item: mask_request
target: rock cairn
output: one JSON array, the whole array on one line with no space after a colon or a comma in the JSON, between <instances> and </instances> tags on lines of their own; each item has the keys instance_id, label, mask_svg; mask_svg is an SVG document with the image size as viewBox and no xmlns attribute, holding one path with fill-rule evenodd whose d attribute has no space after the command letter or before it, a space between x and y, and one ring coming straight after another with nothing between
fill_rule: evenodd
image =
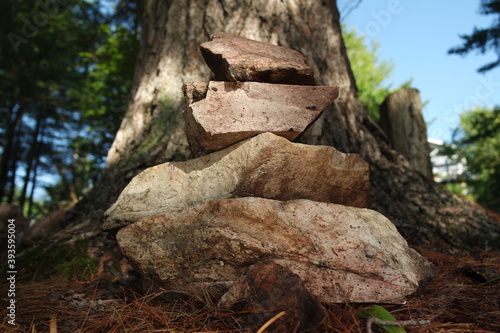
<instances>
[{"instance_id":1,"label":"rock cairn","mask_svg":"<svg viewBox=\"0 0 500 333\"><path fill-rule=\"evenodd\" d=\"M146 169L132 180L112 207L105 212L104 230L117 230L117 241L122 251L136 270L173 292L190 294L195 290L207 291L225 305L241 301L238 306L268 308L264 317L246 318L247 326L257 325L276 314L276 308L289 308L291 317L275 324L285 332L287 323L307 325L321 321L321 303L309 300L317 297L330 302L401 303L435 273L435 267L408 246L393 224L379 213L368 209L370 202L369 166L358 154L343 154L331 147L306 145L290 142L306 129L338 96L339 88L315 86L314 75L301 54L292 50L223 33L215 33L211 41L201 45L202 53L217 81L187 84L184 89L187 105L185 110L186 134L192 150L199 157L183 162L166 163ZM305 299L315 315L304 313L302 303ZM264 297L254 290L257 279L259 290L267 290Z\"/></svg>"}]
</instances>

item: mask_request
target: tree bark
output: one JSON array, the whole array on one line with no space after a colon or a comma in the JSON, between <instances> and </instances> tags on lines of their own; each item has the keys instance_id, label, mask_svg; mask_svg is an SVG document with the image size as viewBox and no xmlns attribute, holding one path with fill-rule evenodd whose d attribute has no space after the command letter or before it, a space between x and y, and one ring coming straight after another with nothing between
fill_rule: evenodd
<instances>
[{"instance_id":1,"label":"tree bark","mask_svg":"<svg viewBox=\"0 0 500 333\"><path fill-rule=\"evenodd\" d=\"M203 63L198 45L208 40L212 33L222 31L295 49L305 55L316 74L318 85L340 86L340 97L301 137L299 141L310 144L331 145L343 152L359 154L370 163L372 188L372 208L382 213L392 220L411 244L449 252L477 246L481 248L498 247L492 240L500 235L498 223L484 214L480 209L447 192L417 171L404 157L391 149L389 141L380 128L369 119L358 99L353 76L342 39L339 15L335 1L297 0L280 1L248 0L242 1L228 0L186 1L146 0L144 9L141 48L137 64L129 108L108 154L107 164L101 179L89 196L74 208L72 212L100 222L103 211L111 205L131 178L146 167L165 162L190 158L180 116L183 105L181 87L184 82L208 81L210 77L209 68Z\"/></svg>"},{"instance_id":2,"label":"tree bark","mask_svg":"<svg viewBox=\"0 0 500 333\"><path fill-rule=\"evenodd\" d=\"M409 89L400 89L390 94L385 100L380 108L380 125L388 137L394 149L406 157L413 166L423 174L429 178L433 178L431 161L430 160L430 149L427 140L427 127L424 120L422 112L422 105L418 89Z\"/></svg>"}]
</instances>

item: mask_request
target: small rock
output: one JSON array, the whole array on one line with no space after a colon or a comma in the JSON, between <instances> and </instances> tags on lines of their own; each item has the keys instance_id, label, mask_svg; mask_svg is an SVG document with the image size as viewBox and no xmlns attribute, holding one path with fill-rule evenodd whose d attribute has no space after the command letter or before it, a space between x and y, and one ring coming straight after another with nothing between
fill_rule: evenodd
<instances>
[{"instance_id":1,"label":"small rock","mask_svg":"<svg viewBox=\"0 0 500 333\"><path fill-rule=\"evenodd\" d=\"M294 143L270 133L265 133L220 151L195 159L183 162L166 163L148 168L136 176L132 180L122 192L114 205L105 212L105 220L103 228L107 230L121 227L147 217L177 208L191 207L201 202L217 199L245 197L250 196L282 200L307 199L324 202L330 202L359 207L369 207L370 200L369 166L359 155L341 153L328 146L316 146Z\"/></svg>"},{"instance_id":2,"label":"small rock","mask_svg":"<svg viewBox=\"0 0 500 333\"><path fill-rule=\"evenodd\" d=\"M285 314L271 324L264 332L295 332L314 331L321 323L326 316L326 312L319 300L308 291L303 281L288 269L273 262L259 262L251 267L238 279L227 293L219 300L219 305L230 305L230 309L236 312L241 321L240 325L244 328L256 331L281 311L285 311Z\"/></svg>"},{"instance_id":3,"label":"small rock","mask_svg":"<svg viewBox=\"0 0 500 333\"><path fill-rule=\"evenodd\" d=\"M338 97L339 87L297 86L251 82L241 83L213 81L209 83L205 98L191 104L185 109L185 130L191 150L197 155L220 150L243 140L265 132L271 132L291 140L295 139L301 133ZM199 83L185 89L187 100L198 100L203 94L204 86Z\"/></svg>"},{"instance_id":4,"label":"small rock","mask_svg":"<svg viewBox=\"0 0 500 333\"><path fill-rule=\"evenodd\" d=\"M118 231L117 240L122 252L137 271L171 290L190 294L192 289L205 291L216 297L221 297L249 266L262 261L272 261L288 269L303 280L308 290L314 295L329 302L390 303L403 303L406 296L415 292L419 286L435 274L435 266L409 247L394 225L380 213L371 210L306 200L281 201L258 198L239 198L205 202L191 208L172 210L143 219Z\"/></svg>"},{"instance_id":5,"label":"small rock","mask_svg":"<svg viewBox=\"0 0 500 333\"><path fill-rule=\"evenodd\" d=\"M215 79L219 81L252 81L301 85L315 85L314 73L311 68L307 65L305 57L297 51L267 43L248 39L240 36L220 32L214 33L211 37L211 41L201 44L200 49L205 61L215 75Z\"/></svg>"}]
</instances>

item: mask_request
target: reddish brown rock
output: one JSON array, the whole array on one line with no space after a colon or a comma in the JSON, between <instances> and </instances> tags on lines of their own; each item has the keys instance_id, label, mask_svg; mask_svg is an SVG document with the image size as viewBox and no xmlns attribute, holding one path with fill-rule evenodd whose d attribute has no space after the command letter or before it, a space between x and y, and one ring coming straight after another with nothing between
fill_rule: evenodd
<instances>
[{"instance_id":1,"label":"reddish brown rock","mask_svg":"<svg viewBox=\"0 0 500 333\"><path fill-rule=\"evenodd\" d=\"M314 73L311 68L307 65L305 57L297 51L267 43L248 39L240 36L220 32L214 33L211 37L211 41L201 44L200 48L205 61L215 75L215 80L226 81L252 81L301 85L315 85Z\"/></svg>"},{"instance_id":2,"label":"reddish brown rock","mask_svg":"<svg viewBox=\"0 0 500 333\"><path fill-rule=\"evenodd\" d=\"M168 210L161 214L145 218L118 231L117 240L122 252L137 270L173 292L190 294L194 290L201 290L217 297L222 296L250 265L263 261L273 261L298 275L312 294L329 302L402 303L407 295L414 293L422 283L434 275L435 267L411 248L390 221L379 213L371 210L305 200L280 201L258 198L239 198L205 202L193 207Z\"/></svg>"},{"instance_id":3,"label":"reddish brown rock","mask_svg":"<svg viewBox=\"0 0 500 333\"><path fill-rule=\"evenodd\" d=\"M226 294L220 300L219 305L230 305L230 309L235 312L238 317L241 326L254 332L276 315L284 310L285 314L271 324L264 332L295 332L314 331L321 323L326 316L326 312L318 299L308 291L300 277L286 268L271 261L272 262L260 262L250 267L234 284Z\"/></svg>"},{"instance_id":4,"label":"reddish brown rock","mask_svg":"<svg viewBox=\"0 0 500 333\"><path fill-rule=\"evenodd\" d=\"M351 206L366 207L370 204L369 165L356 154L343 154L328 146L316 146L294 143L270 133L265 133L220 151L195 159L183 162L166 163L149 168L134 177L121 194L113 206L105 212L104 229L114 229L137 221L142 218L174 209L192 206L202 202L217 199L251 196L282 200L305 199L326 202L333 202Z\"/></svg>"},{"instance_id":5,"label":"reddish brown rock","mask_svg":"<svg viewBox=\"0 0 500 333\"><path fill-rule=\"evenodd\" d=\"M338 97L339 87L309 86L297 86L251 82L241 83L213 81L209 83L205 98L190 104L185 111L185 131L192 151L198 155L223 149L233 144L261 133L268 132L293 140L300 134ZM195 100L203 96L205 87L200 83L185 87L187 101Z\"/></svg>"}]
</instances>

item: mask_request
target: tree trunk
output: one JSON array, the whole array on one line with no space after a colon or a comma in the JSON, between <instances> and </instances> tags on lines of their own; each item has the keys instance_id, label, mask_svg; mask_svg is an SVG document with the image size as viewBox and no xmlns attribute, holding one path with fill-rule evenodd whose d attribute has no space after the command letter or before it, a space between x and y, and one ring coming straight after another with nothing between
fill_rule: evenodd
<instances>
[{"instance_id":1,"label":"tree trunk","mask_svg":"<svg viewBox=\"0 0 500 333\"><path fill-rule=\"evenodd\" d=\"M7 197L6 202L13 205L16 189L16 177L18 168L17 167L20 160L21 153L17 150L14 150L9 159L8 168L11 171L7 178L6 183L6 189L8 189L7 194L6 192ZM18 127L15 134L14 139L13 147L21 147L21 134L22 130Z\"/></svg>"},{"instance_id":2,"label":"tree trunk","mask_svg":"<svg viewBox=\"0 0 500 333\"><path fill-rule=\"evenodd\" d=\"M46 124L45 120L42 125L41 133L40 138L37 143L37 150L36 157L34 163L33 170L33 174L31 182L31 188L29 196L27 215L26 215L28 219L32 219L33 217L32 215L34 198L34 194L36 187L37 181L37 177L40 164L40 157L44 144Z\"/></svg>"},{"instance_id":3,"label":"tree trunk","mask_svg":"<svg viewBox=\"0 0 500 333\"><path fill-rule=\"evenodd\" d=\"M430 160L430 149L427 140L427 127L424 120L422 112L422 106L419 91L415 89L400 89L388 95L380 108L380 125L388 137L394 149L406 157L413 166L423 174L429 178L433 178L431 161Z\"/></svg>"},{"instance_id":4,"label":"tree trunk","mask_svg":"<svg viewBox=\"0 0 500 333\"><path fill-rule=\"evenodd\" d=\"M5 136L2 145L2 155L0 163L0 201L1 203L7 191L8 177L9 171L15 172L9 168L13 165L15 168L15 163L12 163L14 158L16 154L13 150L14 145L16 130L19 124L24 110L24 106L19 106L16 111L16 106L12 105L7 115L5 132ZM11 202L7 200L9 203Z\"/></svg>"},{"instance_id":5,"label":"tree trunk","mask_svg":"<svg viewBox=\"0 0 500 333\"><path fill-rule=\"evenodd\" d=\"M420 173L401 155L392 150L388 140L380 128L371 121L358 100L353 76L342 39L339 16L335 1L297 0L279 1L249 0L245 1L227 0L187 1L146 0L144 9L141 48L137 64L129 108L108 154L107 164L101 179L89 196L75 207L72 212L100 222L103 211L109 207L132 177L145 168L163 162L189 158L186 139L183 133L181 117L182 101L181 85L186 82L210 80L209 68L203 62L198 45L206 41L213 32L222 31L291 48L303 53L316 74L318 85L340 86L340 98L299 138L303 143L330 145L343 152L358 153L371 164L371 173L373 208L390 218L410 243L445 251L451 251L476 246L483 248L495 245L489 241L500 234L498 224L479 209L445 191Z\"/></svg>"},{"instance_id":6,"label":"tree trunk","mask_svg":"<svg viewBox=\"0 0 500 333\"><path fill-rule=\"evenodd\" d=\"M35 162L39 159L40 151L40 130L43 126L45 120L44 116L46 112L45 107L46 106L42 106L42 110L40 110L37 116L35 127L32 137L32 142L28 153L26 157L26 162L27 166L25 172L24 181L19 200L19 205L23 211L25 205L28 186L31 179L31 173L33 169Z\"/></svg>"}]
</instances>

